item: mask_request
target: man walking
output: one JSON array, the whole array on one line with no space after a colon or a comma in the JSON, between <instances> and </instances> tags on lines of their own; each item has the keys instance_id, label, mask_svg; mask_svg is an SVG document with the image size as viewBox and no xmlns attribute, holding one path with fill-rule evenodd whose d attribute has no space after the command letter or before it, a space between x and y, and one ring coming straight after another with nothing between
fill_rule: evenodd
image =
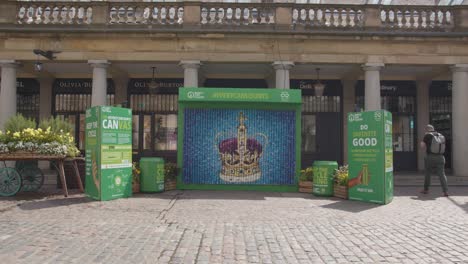
<instances>
[{"instance_id":1,"label":"man walking","mask_svg":"<svg viewBox=\"0 0 468 264\"><path fill-rule=\"evenodd\" d=\"M425 174L424 189L420 192L427 195L431 182L431 170L434 169L436 173L439 177L444 196L448 197L447 179L445 173L445 158L443 154L445 150L445 139L443 135L435 131L432 125L428 124L426 127L426 133L420 145L422 149L426 149L425 164Z\"/></svg>"}]
</instances>

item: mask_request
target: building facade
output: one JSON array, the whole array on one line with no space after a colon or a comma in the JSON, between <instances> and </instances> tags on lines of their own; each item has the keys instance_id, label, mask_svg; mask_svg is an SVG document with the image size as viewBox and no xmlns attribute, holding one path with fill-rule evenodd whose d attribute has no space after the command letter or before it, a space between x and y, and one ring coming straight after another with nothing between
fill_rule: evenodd
<instances>
[{"instance_id":1,"label":"building facade","mask_svg":"<svg viewBox=\"0 0 468 264\"><path fill-rule=\"evenodd\" d=\"M1 77L0 104L0 128L11 115L19 112L36 119L52 116L67 118L75 127L75 136L80 149L84 148L84 110L93 105L124 105L133 109L133 147L135 156L161 156L175 161L177 150L177 96L179 87L302 89L302 167L310 166L316 159L346 162L346 114L353 111L387 109L393 113L395 169L402 171L423 169L423 153L418 148L426 123L432 123L448 138L447 165L458 176L468 176L468 164L463 160L468 154L468 139L463 131L468 131L468 55L468 2L458 1L456 5L384 5L380 3L331 4L323 3L282 3L162 2L93 2L1 1L0 6L0 55ZM317 89L317 82L324 85L323 92Z\"/></svg>"}]
</instances>

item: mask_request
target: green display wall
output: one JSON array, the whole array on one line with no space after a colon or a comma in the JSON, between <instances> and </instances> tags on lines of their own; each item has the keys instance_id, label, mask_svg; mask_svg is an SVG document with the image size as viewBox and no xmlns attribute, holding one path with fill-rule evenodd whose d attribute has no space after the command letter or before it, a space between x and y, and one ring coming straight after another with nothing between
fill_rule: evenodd
<instances>
[{"instance_id":1,"label":"green display wall","mask_svg":"<svg viewBox=\"0 0 468 264\"><path fill-rule=\"evenodd\" d=\"M108 200L131 196L132 192L132 154L131 150L132 136L132 114L130 109L104 106L98 106L86 110L86 187L85 191L87 196L97 200Z\"/></svg>"},{"instance_id":2,"label":"green display wall","mask_svg":"<svg viewBox=\"0 0 468 264\"><path fill-rule=\"evenodd\" d=\"M177 180L177 188L182 189L216 189L239 190L292 191L297 191L297 180L300 169L300 150L301 90L213 88L181 88L179 92L178 141L178 167L182 168Z\"/></svg>"},{"instance_id":3,"label":"green display wall","mask_svg":"<svg viewBox=\"0 0 468 264\"><path fill-rule=\"evenodd\" d=\"M349 113L347 118L348 122L348 151L349 173L349 199L384 204L391 202L393 198L393 161L392 138L392 117L390 112L382 110L373 111Z\"/></svg>"}]
</instances>

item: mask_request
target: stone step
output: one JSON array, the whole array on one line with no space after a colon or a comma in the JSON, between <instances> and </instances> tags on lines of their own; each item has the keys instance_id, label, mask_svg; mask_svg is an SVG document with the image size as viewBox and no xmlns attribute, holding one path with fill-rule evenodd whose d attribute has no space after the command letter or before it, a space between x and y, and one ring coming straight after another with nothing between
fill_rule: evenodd
<instances>
[{"instance_id":1,"label":"stone step","mask_svg":"<svg viewBox=\"0 0 468 264\"><path fill-rule=\"evenodd\" d=\"M394 185L397 186L422 186L424 183L424 175L416 173L412 175L397 175L399 174L394 175ZM468 186L468 177L464 177L449 175L447 175L447 182L449 186ZM431 185L436 185L440 186L440 181L438 176L431 176Z\"/></svg>"}]
</instances>

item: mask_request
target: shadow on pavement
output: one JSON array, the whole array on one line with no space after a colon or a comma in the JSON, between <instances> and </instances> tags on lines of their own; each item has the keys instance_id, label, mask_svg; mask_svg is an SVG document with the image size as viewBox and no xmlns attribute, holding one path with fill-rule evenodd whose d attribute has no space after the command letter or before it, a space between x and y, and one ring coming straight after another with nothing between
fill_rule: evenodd
<instances>
[{"instance_id":1,"label":"shadow on pavement","mask_svg":"<svg viewBox=\"0 0 468 264\"><path fill-rule=\"evenodd\" d=\"M459 207L465 211L467 214L468 212L468 203L462 204L458 202L451 197L449 196L447 199L449 200L455 205Z\"/></svg>"},{"instance_id":2,"label":"shadow on pavement","mask_svg":"<svg viewBox=\"0 0 468 264\"><path fill-rule=\"evenodd\" d=\"M357 201L344 200L340 200L340 201L333 203L325 205L319 206L323 208L324 208L340 210L348 212L357 213L368 210L380 207L383 205L372 203L368 203Z\"/></svg>"},{"instance_id":3,"label":"shadow on pavement","mask_svg":"<svg viewBox=\"0 0 468 264\"><path fill-rule=\"evenodd\" d=\"M437 196L429 195L420 194L415 197L409 197L413 200L427 201L436 200L438 197Z\"/></svg>"},{"instance_id":4,"label":"shadow on pavement","mask_svg":"<svg viewBox=\"0 0 468 264\"><path fill-rule=\"evenodd\" d=\"M78 204L82 204L86 203L95 202L91 199L86 197L80 197L66 198L65 197L58 199L54 199L35 201L27 202L23 204L18 205L18 208L22 210L34 210L50 208L64 206L68 206Z\"/></svg>"}]
</instances>

